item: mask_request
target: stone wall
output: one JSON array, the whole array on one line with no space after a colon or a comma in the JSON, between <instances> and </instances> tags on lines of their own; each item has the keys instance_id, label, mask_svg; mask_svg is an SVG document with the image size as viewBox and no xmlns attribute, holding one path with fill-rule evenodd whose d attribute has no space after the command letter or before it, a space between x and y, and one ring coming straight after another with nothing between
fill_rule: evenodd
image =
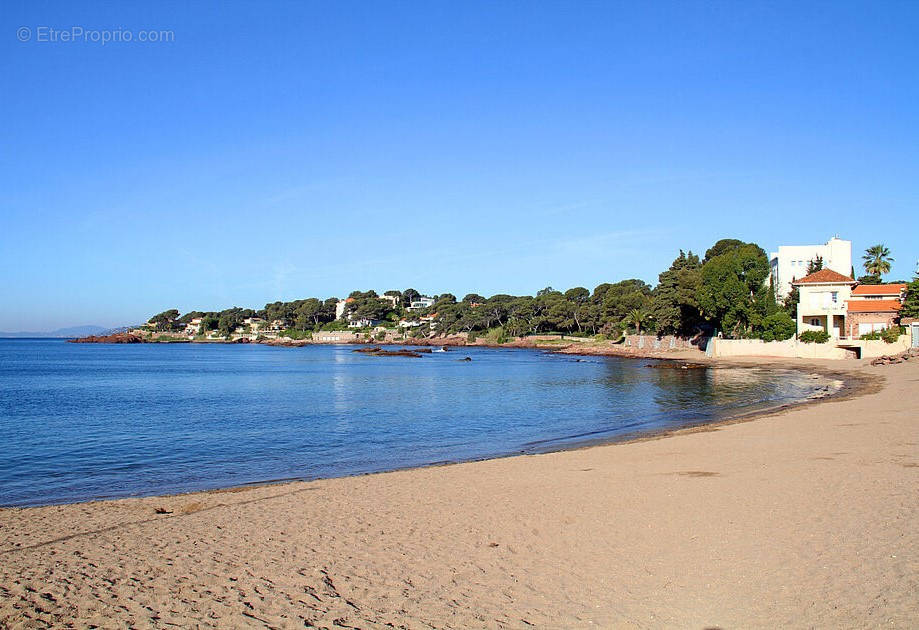
<instances>
[{"instance_id":1,"label":"stone wall","mask_svg":"<svg viewBox=\"0 0 919 630\"><path fill-rule=\"evenodd\" d=\"M346 331L324 331L312 333L312 341L319 343L347 343L359 340L367 336L357 333Z\"/></svg>"},{"instance_id":2,"label":"stone wall","mask_svg":"<svg viewBox=\"0 0 919 630\"><path fill-rule=\"evenodd\" d=\"M670 335L659 337L652 335L628 335L623 342L624 346L640 349L651 350L664 350L690 348L697 348L692 344L690 339Z\"/></svg>"}]
</instances>

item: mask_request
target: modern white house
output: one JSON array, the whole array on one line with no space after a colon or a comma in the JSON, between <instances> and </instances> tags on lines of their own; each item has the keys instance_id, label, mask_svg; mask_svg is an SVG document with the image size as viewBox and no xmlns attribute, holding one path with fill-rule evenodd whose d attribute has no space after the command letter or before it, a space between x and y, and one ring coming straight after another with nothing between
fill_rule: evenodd
<instances>
[{"instance_id":1,"label":"modern white house","mask_svg":"<svg viewBox=\"0 0 919 630\"><path fill-rule=\"evenodd\" d=\"M825 245L779 246L778 251L770 254L771 278L775 288L777 299L781 301L791 292L793 280L804 278L807 274L808 263L818 257L823 258L823 268L832 270L847 277L852 273L852 242L834 236Z\"/></svg>"},{"instance_id":2,"label":"modern white house","mask_svg":"<svg viewBox=\"0 0 919 630\"><path fill-rule=\"evenodd\" d=\"M428 297L424 296L420 296L411 302L410 307L409 305L408 310L419 310L429 308L434 305L435 301L433 298Z\"/></svg>"}]
</instances>

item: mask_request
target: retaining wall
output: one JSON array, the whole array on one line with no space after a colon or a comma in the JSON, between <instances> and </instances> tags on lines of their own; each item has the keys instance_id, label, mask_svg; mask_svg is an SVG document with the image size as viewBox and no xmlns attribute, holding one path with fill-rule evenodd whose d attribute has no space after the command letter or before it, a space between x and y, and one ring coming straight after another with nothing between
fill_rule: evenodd
<instances>
[{"instance_id":1,"label":"retaining wall","mask_svg":"<svg viewBox=\"0 0 919 630\"><path fill-rule=\"evenodd\" d=\"M910 337L904 334L895 343L889 344L881 340L856 340L824 343L805 343L795 340L765 342L761 340L749 339L728 340L715 338L709 342L709 356L718 357L729 357L754 356L767 357L828 359L871 358L880 356L898 354L908 349L910 345Z\"/></svg>"}]
</instances>

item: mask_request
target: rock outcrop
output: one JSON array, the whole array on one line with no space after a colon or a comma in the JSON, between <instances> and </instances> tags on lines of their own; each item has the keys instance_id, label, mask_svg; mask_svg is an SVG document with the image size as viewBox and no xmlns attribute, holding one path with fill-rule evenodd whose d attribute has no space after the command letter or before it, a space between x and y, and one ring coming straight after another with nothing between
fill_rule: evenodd
<instances>
[{"instance_id":1,"label":"rock outcrop","mask_svg":"<svg viewBox=\"0 0 919 630\"><path fill-rule=\"evenodd\" d=\"M135 333L118 333L109 335L99 336L91 335L86 337L67 340L71 343L115 343L119 344L138 343L143 343L146 341Z\"/></svg>"}]
</instances>

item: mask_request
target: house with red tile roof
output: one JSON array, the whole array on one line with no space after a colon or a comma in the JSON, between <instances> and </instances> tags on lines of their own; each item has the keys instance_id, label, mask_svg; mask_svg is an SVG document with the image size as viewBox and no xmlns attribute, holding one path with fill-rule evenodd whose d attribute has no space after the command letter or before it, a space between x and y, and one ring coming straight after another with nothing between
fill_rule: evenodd
<instances>
[{"instance_id":1,"label":"house with red tile roof","mask_svg":"<svg viewBox=\"0 0 919 630\"><path fill-rule=\"evenodd\" d=\"M868 285L858 285L852 292L853 299L904 299L907 286L905 283L892 283L888 284Z\"/></svg>"},{"instance_id":2,"label":"house with red tile roof","mask_svg":"<svg viewBox=\"0 0 919 630\"><path fill-rule=\"evenodd\" d=\"M827 332L831 338L839 339L847 335L847 304L857 283L854 279L831 269L822 269L793 282L793 286L798 288L800 297L796 314L797 334L810 330Z\"/></svg>"},{"instance_id":3,"label":"house with red tile roof","mask_svg":"<svg viewBox=\"0 0 919 630\"><path fill-rule=\"evenodd\" d=\"M830 269L822 269L794 282L793 286L798 287L800 298L797 309L796 325L798 334L808 330L821 330L826 332L834 339L858 339L863 335L899 325L899 315L906 292L906 284L900 283L873 285L859 285L854 279Z\"/></svg>"},{"instance_id":4,"label":"house with red tile roof","mask_svg":"<svg viewBox=\"0 0 919 630\"><path fill-rule=\"evenodd\" d=\"M850 338L858 338L866 334L886 329L899 324L899 315L906 292L906 283L892 283L876 285L860 285L853 289L851 298L848 303L847 314L847 333Z\"/></svg>"}]
</instances>

